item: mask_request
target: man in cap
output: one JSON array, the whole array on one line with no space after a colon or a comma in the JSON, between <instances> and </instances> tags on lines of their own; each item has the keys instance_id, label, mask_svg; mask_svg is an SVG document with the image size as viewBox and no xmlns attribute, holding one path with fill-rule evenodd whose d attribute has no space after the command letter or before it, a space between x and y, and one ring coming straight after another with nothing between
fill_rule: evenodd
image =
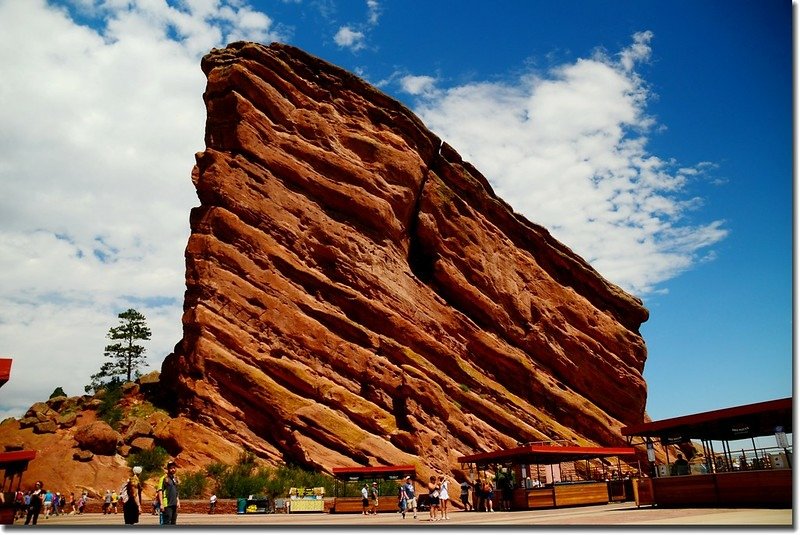
<instances>
[{"instance_id":1,"label":"man in cap","mask_svg":"<svg viewBox=\"0 0 800 535\"><path fill-rule=\"evenodd\" d=\"M162 517L161 525L176 525L177 513L180 506L179 495L179 482L176 476L177 466L174 461L168 461L166 469L166 473L159 481L157 487L157 499L161 501Z\"/></svg>"},{"instance_id":2,"label":"man in cap","mask_svg":"<svg viewBox=\"0 0 800 535\"><path fill-rule=\"evenodd\" d=\"M414 486L413 482L410 476L406 476L405 481L403 485L407 499L407 503L406 510L412 509L413 513L413 516L416 520L417 516L417 503Z\"/></svg>"},{"instance_id":3,"label":"man in cap","mask_svg":"<svg viewBox=\"0 0 800 535\"><path fill-rule=\"evenodd\" d=\"M372 507L371 514L377 514L378 506L378 501L379 493L378 486L377 482L373 482L371 490L370 495L372 502Z\"/></svg>"}]
</instances>

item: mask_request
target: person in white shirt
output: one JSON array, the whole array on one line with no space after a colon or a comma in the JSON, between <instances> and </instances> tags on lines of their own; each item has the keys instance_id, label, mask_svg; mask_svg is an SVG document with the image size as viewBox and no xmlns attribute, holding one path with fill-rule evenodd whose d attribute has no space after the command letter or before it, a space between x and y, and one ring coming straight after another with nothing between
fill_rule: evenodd
<instances>
[{"instance_id":1,"label":"person in white shirt","mask_svg":"<svg viewBox=\"0 0 800 535\"><path fill-rule=\"evenodd\" d=\"M363 514L366 515L368 514L367 509L369 505L369 493L368 484L365 482L361 490L362 502Z\"/></svg>"},{"instance_id":2,"label":"person in white shirt","mask_svg":"<svg viewBox=\"0 0 800 535\"><path fill-rule=\"evenodd\" d=\"M449 484L448 480L441 474L439 477L439 492L440 514L443 519L449 520L448 514L449 494L449 489L448 491Z\"/></svg>"}]
</instances>

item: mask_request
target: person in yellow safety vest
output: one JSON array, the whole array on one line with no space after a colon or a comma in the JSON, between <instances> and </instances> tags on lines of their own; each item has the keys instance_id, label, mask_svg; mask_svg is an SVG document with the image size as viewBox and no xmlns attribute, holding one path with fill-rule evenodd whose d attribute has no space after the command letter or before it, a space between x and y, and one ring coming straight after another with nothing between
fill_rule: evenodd
<instances>
[{"instance_id":1,"label":"person in yellow safety vest","mask_svg":"<svg viewBox=\"0 0 800 535\"><path fill-rule=\"evenodd\" d=\"M177 513L180 507L179 492L179 482L176 476L177 466L174 461L168 461L166 469L166 474L160 478L157 487L157 499L161 501L162 517L162 525L176 525Z\"/></svg>"}]
</instances>

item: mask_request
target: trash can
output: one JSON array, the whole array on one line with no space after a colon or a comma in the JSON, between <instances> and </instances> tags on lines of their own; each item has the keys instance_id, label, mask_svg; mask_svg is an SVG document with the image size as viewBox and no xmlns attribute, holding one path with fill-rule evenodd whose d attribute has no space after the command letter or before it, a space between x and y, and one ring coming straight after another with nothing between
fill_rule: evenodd
<instances>
[{"instance_id":1,"label":"trash can","mask_svg":"<svg viewBox=\"0 0 800 535\"><path fill-rule=\"evenodd\" d=\"M238 498L237 501L237 514L244 514L246 511L246 506L247 500L244 498Z\"/></svg>"}]
</instances>

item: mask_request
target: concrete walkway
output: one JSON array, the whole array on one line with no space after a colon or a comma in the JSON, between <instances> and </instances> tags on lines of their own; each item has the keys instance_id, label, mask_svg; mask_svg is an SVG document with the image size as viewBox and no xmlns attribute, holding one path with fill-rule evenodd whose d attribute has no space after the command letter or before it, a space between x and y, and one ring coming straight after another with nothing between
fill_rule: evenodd
<instances>
[{"instance_id":1,"label":"concrete walkway","mask_svg":"<svg viewBox=\"0 0 800 535\"><path fill-rule=\"evenodd\" d=\"M793 526L793 511L789 509L660 508L647 506L638 508L631 502L604 505L530 511L479 513L457 511L449 514L450 520L430 522L428 513L419 513L416 520L409 513L404 520L399 514L384 513L376 515L309 513L281 514L219 514L215 515L199 514L178 514L178 525L228 528L239 526L307 527L352 526L375 528L382 526L406 527L487 526L559 526L596 527L625 525L632 526L776 526L789 527ZM122 513L115 515L92 514L52 516L48 519L40 517L38 525L71 528L117 525L124 528ZM157 526L157 517L143 513L139 526Z\"/></svg>"}]
</instances>

